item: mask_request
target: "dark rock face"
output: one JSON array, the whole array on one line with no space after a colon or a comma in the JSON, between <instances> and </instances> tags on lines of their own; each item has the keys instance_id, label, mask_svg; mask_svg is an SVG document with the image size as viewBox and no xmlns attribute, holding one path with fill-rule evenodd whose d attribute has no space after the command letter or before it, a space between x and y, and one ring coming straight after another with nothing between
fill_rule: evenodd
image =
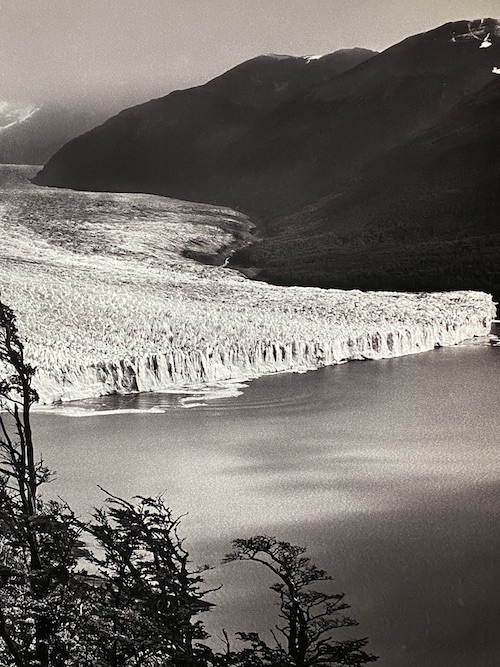
<instances>
[{"instance_id":1,"label":"dark rock face","mask_svg":"<svg viewBox=\"0 0 500 667\"><path fill-rule=\"evenodd\" d=\"M263 56L241 65L201 87L175 93L124 112L62 148L38 175L34 182L82 189L143 191L240 207L260 220L263 241L236 254L233 262L259 270L262 278L281 283L377 289L429 289L480 288L500 294L499 165L498 122L500 79L493 69L500 66L500 23L492 19L451 23L407 39L378 55L357 50L341 52L315 60Z\"/></svg>"}]
</instances>

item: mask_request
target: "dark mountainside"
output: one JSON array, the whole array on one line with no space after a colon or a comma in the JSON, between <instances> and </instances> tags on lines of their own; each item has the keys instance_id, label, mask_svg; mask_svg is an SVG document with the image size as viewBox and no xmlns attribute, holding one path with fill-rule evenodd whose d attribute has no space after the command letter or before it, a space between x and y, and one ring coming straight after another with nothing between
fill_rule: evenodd
<instances>
[{"instance_id":1,"label":"dark mountainside","mask_svg":"<svg viewBox=\"0 0 500 667\"><path fill-rule=\"evenodd\" d=\"M245 63L203 86L174 94L125 111L101 126L64 146L37 176L34 182L80 189L142 191L235 206L256 217L262 241L234 255L234 265L252 267L247 273L277 283L350 288L430 290L474 287L500 294L500 235L498 231L498 133L496 129L500 80L492 71L500 65L500 23L492 19L451 23L407 39L377 55L357 50L342 52L316 60L264 56Z\"/></svg>"},{"instance_id":2,"label":"dark mountainside","mask_svg":"<svg viewBox=\"0 0 500 667\"><path fill-rule=\"evenodd\" d=\"M91 190L130 191L144 191L183 199L208 202L227 199L236 175L228 161L228 154L243 143L249 130L260 127L269 113L315 82L330 78L374 55L371 51L355 49L336 53L317 60L275 55L259 56L240 65L202 86L174 92L165 97L125 110L93 131L70 142L60 150L35 179L36 183Z\"/></svg>"},{"instance_id":3,"label":"dark mountainside","mask_svg":"<svg viewBox=\"0 0 500 667\"><path fill-rule=\"evenodd\" d=\"M339 194L326 197L297 213L274 221L274 225L283 231L259 244L238 252L235 261L247 266L265 266L260 276L278 283L329 286L345 288L415 290L479 289L489 291L500 299L500 232L498 218L500 207L500 134L495 124L500 116L500 81L494 80L481 91L460 103L432 129L367 166Z\"/></svg>"}]
</instances>

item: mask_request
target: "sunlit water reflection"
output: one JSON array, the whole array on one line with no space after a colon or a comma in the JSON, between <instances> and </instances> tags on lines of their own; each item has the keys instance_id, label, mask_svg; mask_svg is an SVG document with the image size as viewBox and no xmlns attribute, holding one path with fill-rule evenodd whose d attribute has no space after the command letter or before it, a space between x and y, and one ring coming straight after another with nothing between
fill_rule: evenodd
<instances>
[{"instance_id":1,"label":"sunlit water reflection","mask_svg":"<svg viewBox=\"0 0 500 667\"><path fill-rule=\"evenodd\" d=\"M231 545L231 539L263 531L307 546L316 561L336 577L335 587L346 592L353 616L362 622L355 635L371 637L370 649L381 656L380 667L494 667L500 654L499 511L499 435L500 348L478 345L445 349L414 356L374 362L353 363L306 374L265 377L250 383L239 396L206 400L198 396L190 404L182 396L166 394L117 397L80 404L79 409L110 409L80 419L60 414L37 414L34 418L37 441L49 465L58 469L58 478L49 491L62 495L83 513L103 499L97 484L121 495L164 493L176 513L189 512L182 523L195 561L216 564ZM225 587L212 598L221 605L205 619L213 632L269 628L273 624L272 609L264 609L265 582L261 572L237 563L214 570L209 582L223 582Z\"/></svg>"}]
</instances>

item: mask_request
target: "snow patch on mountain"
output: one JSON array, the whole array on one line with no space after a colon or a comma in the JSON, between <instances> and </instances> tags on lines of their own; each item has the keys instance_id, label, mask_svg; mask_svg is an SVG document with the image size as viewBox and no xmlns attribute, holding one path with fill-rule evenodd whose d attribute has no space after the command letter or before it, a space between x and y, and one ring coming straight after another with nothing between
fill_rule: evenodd
<instances>
[{"instance_id":1,"label":"snow patch on mountain","mask_svg":"<svg viewBox=\"0 0 500 667\"><path fill-rule=\"evenodd\" d=\"M0 132L15 125L20 124L28 120L40 110L36 105L19 106L4 100L0 100Z\"/></svg>"},{"instance_id":2,"label":"snow patch on mountain","mask_svg":"<svg viewBox=\"0 0 500 667\"><path fill-rule=\"evenodd\" d=\"M303 59L307 61L309 63L313 61L319 60L324 57L324 54L320 55L311 55L303 56Z\"/></svg>"}]
</instances>

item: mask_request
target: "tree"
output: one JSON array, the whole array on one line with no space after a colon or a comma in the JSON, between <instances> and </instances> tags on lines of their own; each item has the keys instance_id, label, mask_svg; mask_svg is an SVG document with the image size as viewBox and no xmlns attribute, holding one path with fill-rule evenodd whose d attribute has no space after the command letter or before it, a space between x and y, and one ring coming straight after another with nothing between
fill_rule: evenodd
<instances>
[{"instance_id":1,"label":"tree","mask_svg":"<svg viewBox=\"0 0 500 667\"><path fill-rule=\"evenodd\" d=\"M174 518L161 498L138 498L135 504L110 495L105 507L96 511L90 525L78 521L68 506L61 502L42 500L39 487L51 479L51 474L42 461L36 461L29 410L39 398L32 385L35 369L26 362L13 311L0 302L0 389L0 461L0 648L0 667L80 667L98 665L105 667L174 665L178 667L195 667L209 649L195 646L193 642L206 636L202 624L193 617L209 608L199 588L202 570L191 571L187 553L178 534L179 519ZM93 538L94 544L84 551L80 536L85 532ZM89 573L81 568L82 554L96 571Z\"/></svg>"},{"instance_id":2,"label":"tree","mask_svg":"<svg viewBox=\"0 0 500 667\"><path fill-rule=\"evenodd\" d=\"M86 528L96 540L99 548L90 558L98 568L98 576L101 580L99 612L94 630L104 664L122 667L129 664L140 665L157 664L190 667L205 664L206 648L194 644L207 636L201 622L193 619L211 606L202 599L208 591L201 591L202 573L207 567L192 571L190 567L189 556L178 533L179 519L174 517L162 498L137 497L135 504L108 494L107 506L95 512L94 519ZM102 555L96 555L102 549Z\"/></svg>"},{"instance_id":3,"label":"tree","mask_svg":"<svg viewBox=\"0 0 500 667\"><path fill-rule=\"evenodd\" d=\"M239 633L241 638L251 646L239 656L228 651L227 664L242 665L268 665L301 667L350 665L356 667L377 659L362 650L368 639L334 640L333 635L336 630L357 625L356 621L342 614L349 606L344 600L344 594L330 593L310 588L312 584L331 580L330 576L311 562L309 557L305 556L305 549L267 536L255 536L248 539L238 539L233 542L234 551L225 557L224 562L241 561L252 561L263 565L275 574L279 580L270 587L279 595L280 616L285 624L276 628L283 639L279 639L273 632L276 648L271 648L255 633ZM240 662L252 658L257 662Z\"/></svg>"},{"instance_id":4,"label":"tree","mask_svg":"<svg viewBox=\"0 0 500 667\"><path fill-rule=\"evenodd\" d=\"M50 479L50 473L41 461L36 461L33 443L30 416L31 406L39 399L32 385L35 369L25 361L23 346L20 340L13 311L0 301L0 365L4 370L5 378L0 381L0 511L0 635L6 649L5 664L19 667L59 665L67 651L61 630L67 621L66 590L70 580L70 572L76 565L75 553L79 542L79 531L73 513L62 503L53 502L43 503L38 492L39 486Z\"/></svg>"},{"instance_id":5,"label":"tree","mask_svg":"<svg viewBox=\"0 0 500 667\"><path fill-rule=\"evenodd\" d=\"M328 581L331 577L311 563L303 548L262 535L233 543L235 549L225 561L245 560L265 564L279 579L271 588L279 595L281 616L286 623L279 630L285 641L271 648L254 633L239 633L248 646L237 652L228 648L222 655L199 643L208 636L197 616L211 606L203 599L209 591L201 591L203 568L193 570L178 531L179 523L161 498L136 497L132 503L109 493L105 507L95 511L91 523L81 523L64 502L43 501L39 488L52 477L42 460L36 461L29 411L38 398L32 384L34 369L26 362L13 311L0 301L0 378L0 442L0 667L301 667L350 665L356 667L376 659L363 651L366 639L333 641L333 631L356 623L339 613L348 608L341 595L309 589L312 583ZM93 542L84 550L81 535L86 532ZM84 556L92 572L82 569Z\"/></svg>"}]
</instances>

